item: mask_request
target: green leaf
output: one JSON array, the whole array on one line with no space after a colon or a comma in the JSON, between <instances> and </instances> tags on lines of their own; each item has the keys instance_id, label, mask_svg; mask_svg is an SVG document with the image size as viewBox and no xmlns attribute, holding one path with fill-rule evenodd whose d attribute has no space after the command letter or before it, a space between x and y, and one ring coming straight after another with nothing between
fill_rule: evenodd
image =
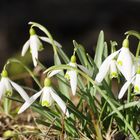
<instances>
[{"instance_id":1,"label":"green leaf","mask_svg":"<svg viewBox=\"0 0 140 140\"><path fill-rule=\"evenodd\" d=\"M98 38L96 49L95 54L94 61L98 68L99 68L102 62L102 58L104 47L104 33L105 32L101 31Z\"/></svg>"},{"instance_id":2,"label":"green leaf","mask_svg":"<svg viewBox=\"0 0 140 140\"><path fill-rule=\"evenodd\" d=\"M40 83L37 78L36 78L34 74L25 64L18 60L13 58L12 58L8 60L10 63L17 63L21 65L29 74L34 80L41 90L42 87Z\"/></svg>"},{"instance_id":3,"label":"green leaf","mask_svg":"<svg viewBox=\"0 0 140 140\"><path fill-rule=\"evenodd\" d=\"M76 50L78 57L80 61L83 66L91 68L89 67L91 67L89 62L88 61L86 54L85 49L82 45L79 44L74 40L73 39L73 43L74 47L78 50Z\"/></svg>"},{"instance_id":4,"label":"green leaf","mask_svg":"<svg viewBox=\"0 0 140 140\"><path fill-rule=\"evenodd\" d=\"M139 105L139 101L132 101L134 102L130 102L120 106L118 108L116 108L120 111L124 110L123 111L128 108L135 107L133 106L138 106ZM113 111L105 117L104 120L111 116L112 115L116 113L117 112Z\"/></svg>"},{"instance_id":5,"label":"green leaf","mask_svg":"<svg viewBox=\"0 0 140 140\"><path fill-rule=\"evenodd\" d=\"M59 55L63 60L66 64L68 64L70 60L69 59L67 55L65 53L61 48L58 48L57 50L59 54Z\"/></svg>"},{"instance_id":6,"label":"green leaf","mask_svg":"<svg viewBox=\"0 0 140 140\"><path fill-rule=\"evenodd\" d=\"M64 79L58 80L59 89L59 88L61 93L64 94L67 98L70 98L70 96L69 96L69 90L68 89L67 86L65 86L65 84L63 83L66 82L66 80L64 81ZM55 63L55 65L60 65L61 64L61 62L59 57L58 54L54 54L54 63ZM63 71L59 73L59 74L64 77L64 72ZM63 80L64 82L60 81Z\"/></svg>"}]
</instances>

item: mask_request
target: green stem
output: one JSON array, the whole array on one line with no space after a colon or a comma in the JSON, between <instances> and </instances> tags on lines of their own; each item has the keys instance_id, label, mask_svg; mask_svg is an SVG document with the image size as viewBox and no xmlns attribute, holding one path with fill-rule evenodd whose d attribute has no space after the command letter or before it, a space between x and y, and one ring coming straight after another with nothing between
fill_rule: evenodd
<instances>
[{"instance_id":1,"label":"green stem","mask_svg":"<svg viewBox=\"0 0 140 140\"><path fill-rule=\"evenodd\" d=\"M10 107L10 105L9 105L11 101L7 98L5 96L4 101L4 110L5 114L9 115Z\"/></svg>"},{"instance_id":2,"label":"green stem","mask_svg":"<svg viewBox=\"0 0 140 140\"><path fill-rule=\"evenodd\" d=\"M129 87L128 90L127 99L127 103L129 103L131 99L131 87ZM130 109L126 111L126 120L129 124L130 119L129 112L130 114ZM125 132L129 131L128 130L127 126L125 124Z\"/></svg>"},{"instance_id":3,"label":"green stem","mask_svg":"<svg viewBox=\"0 0 140 140\"><path fill-rule=\"evenodd\" d=\"M9 63L13 63L11 62L16 63L17 63L21 65L30 75L34 80L39 87L41 90L42 88L42 87L40 83L37 78L36 78L31 70L25 65L20 61L16 59L13 58L12 60L12 58L8 60Z\"/></svg>"},{"instance_id":4,"label":"green stem","mask_svg":"<svg viewBox=\"0 0 140 140\"><path fill-rule=\"evenodd\" d=\"M65 65L60 65L58 66L53 66L47 69L44 73L49 72L55 69L57 70L58 69L71 69L76 71L84 77L90 82L91 82L94 88L97 89L98 93L106 100L111 107L117 114L119 117L125 124L132 134L135 139L138 140L139 140L139 138L135 131L133 129L130 125L124 118L123 116L112 102L112 101L105 91L100 88L93 79L83 72L75 68Z\"/></svg>"}]
</instances>

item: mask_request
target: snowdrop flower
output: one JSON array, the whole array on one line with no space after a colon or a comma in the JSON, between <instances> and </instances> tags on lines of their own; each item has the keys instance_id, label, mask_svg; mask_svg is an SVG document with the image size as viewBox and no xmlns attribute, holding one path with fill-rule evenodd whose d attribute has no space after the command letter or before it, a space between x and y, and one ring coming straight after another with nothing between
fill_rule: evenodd
<instances>
[{"instance_id":1,"label":"snowdrop flower","mask_svg":"<svg viewBox=\"0 0 140 140\"><path fill-rule=\"evenodd\" d=\"M65 78L70 81L71 91L72 89L72 94L75 95L76 94L77 82L77 72L74 70L67 70L66 75L65 73ZM72 67L77 68L78 64L77 66L76 60L76 56L74 55L72 55L71 60L68 64L68 65ZM49 75L48 77L51 77L57 74L63 70L53 70Z\"/></svg>"},{"instance_id":2,"label":"snowdrop flower","mask_svg":"<svg viewBox=\"0 0 140 140\"><path fill-rule=\"evenodd\" d=\"M3 70L1 74L2 77L0 83L0 100L2 96L2 95L6 94L7 96L11 96L13 91L12 88L13 87L21 96L25 101L29 100L29 98L27 94L22 87L17 84L9 79L8 76L8 74L6 70Z\"/></svg>"},{"instance_id":3,"label":"snowdrop flower","mask_svg":"<svg viewBox=\"0 0 140 140\"><path fill-rule=\"evenodd\" d=\"M76 94L77 82L77 72L74 70L67 70L66 75L65 73L65 78L69 80L70 80L70 84L72 92L73 96L74 95ZM76 57L74 54L71 58L71 61L68 65L72 67L77 68Z\"/></svg>"},{"instance_id":4,"label":"snowdrop flower","mask_svg":"<svg viewBox=\"0 0 140 140\"><path fill-rule=\"evenodd\" d=\"M122 48L119 50L113 53L106 58L99 69L99 72L96 77L95 80L97 83L101 83L103 79L104 79L106 75L109 70L110 65L112 60L115 59L115 58L118 54L117 62L117 66L120 72L122 73L126 80L130 80L132 78L133 74L132 75L133 71L133 66L132 55L129 49L129 40L127 39L126 38L123 42ZM127 67L127 71L126 69Z\"/></svg>"},{"instance_id":5,"label":"snowdrop flower","mask_svg":"<svg viewBox=\"0 0 140 140\"><path fill-rule=\"evenodd\" d=\"M41 42L36 34L35 30L32 28L31 28L29 32L30 32L30 37L28 41L27 40L23 47L22 51L21 56L24 56L27 51L29 48L30 46L30 50L32 57L33 63L36 68L37 64L38 56L38 51L41 51L43 48L43 46Z\"/></svg>"},{"instance_id":6,"label":"snowdrop flower","mask_svg":"<svg viewBox=\"0 0 140 140\"><path fill-rule=\"evenodd\" d=\"M131 83L134 87L134 93L140 93L140 67L137 71L136 75L131 78L132 79L128 81L124 84L119 93L118 98L121 99L124 95Z\"/></svg>"},{"instance_id":7,"label":"snowdrop flower","mask_svg":"<svg viewBox=\"0 0 140 140\"><path fill-rule=\"evenodd\" d=\"M66 114L67 117L69 117L69 113L67 109L66 105L62 99L58 96L56 92L51 86L51 80L48 78L47 77L44 81L44 88L40 91L35 94L28 100L23 104L18 113L19 114L26 110L39 96L41 96L40 101L41 105L43 106L50 107L52 104L54 100L59 106L62 110L64 114Z\"/></svg>"}]
</instances>

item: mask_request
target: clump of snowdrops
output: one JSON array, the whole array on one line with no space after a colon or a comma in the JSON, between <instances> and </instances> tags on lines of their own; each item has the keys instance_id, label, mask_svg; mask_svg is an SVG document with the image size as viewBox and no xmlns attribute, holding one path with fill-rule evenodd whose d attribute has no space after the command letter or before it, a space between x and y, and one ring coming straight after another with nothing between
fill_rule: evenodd
<instances>
[{"instance_id":1,"label":"clump of snowdrops","mask_svg":"<svg viewBox=\"0 0 140 140\"><path fill-rule=\"evenodd\" d=\"M35 112L39 114L36 120L36 124L45 126L49 129L43 134L41 130L37 132L47 137L49 135L50 130L54 130L57 138L62 139L95 139L100 140L107 139L107 140L115 138L115 135L123 134L124 137L128 137L136 140L140 139L140 107L139 95L140 93L140 61L139 57L140 47L140 34L135 31L129 31L125 33L124 40L118 45L116 41L105 42L103 30L100 33L97 42L97 44L94 56L91 56L87 53L85 48L80 44L73 40L73 50L70 57L64 52L61 44L56 41L45 27L35 22L30 22L29 38L23 46L21 55L23 60L27 54L25 53L29 52L32 58L33 68L28 67L20 60L13 58L8 59L1 72L0 91L0 99L1 97L3 111L8 115L12 115L12 110L11 108L13 101L21 103L18 110L17 115L23 113L30 108ZM15 62L27 72L34 82L33 87L27 87L21 79L22 86L17 82L11 79L12 75L9 76L9 65L11 65ZM39 52L51 46L53 50L52 58L54 61L54 65L48 68L46 64L41 63L38 58ZM130 51L129 40L130 37L135 37L138 41L138 45L136 48L136 56ZM44 32L44 36L40 36L36 33L36 29ZM38 68L41 72L40 76L35 74L33 70ZM118 90L113 90L116 86ZM10 135L10 131L6 132ZM19 93L19 97L17 93Z\"/></svg>"}]
</instances>

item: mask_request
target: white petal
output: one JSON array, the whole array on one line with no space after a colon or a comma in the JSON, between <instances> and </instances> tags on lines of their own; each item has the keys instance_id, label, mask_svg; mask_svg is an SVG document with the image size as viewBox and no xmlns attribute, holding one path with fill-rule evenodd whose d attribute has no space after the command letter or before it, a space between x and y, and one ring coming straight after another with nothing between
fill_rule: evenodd
<instances>
[{"instance_id":1,"label":"white petal","mask_svg":"<svg viewBox=\"0 0 140 140\"><path fill-rule=\"evenodd\" d=\"M22 49L21 56L24 56L28 49L30 44L30 43L29 39L28 41L26 41Z\"/></svg>"},{"instance_id":2,"label":"white petal","mask_svg":"<svg viewBox=\"0 0 140 140\"><path fill-rule=\"evenodd\" d=\"M41 95L42 91L43 90L40 91L35 94L30 98L28 98L30 99L26 101L19 110L18 113L19 114L25 111L37 98Z\"/></svg>"},{"instance_id":3,"label":"white petal","mask_svg":"<svg viewBox=\"0 0 140 140\"><path fill-rule=\"evenodd\" d=\"M44 37L40 36L39 38L44 41L50 44L52 44L49 38L48 37ZM62 48L62 45L56 41L54 39L54 43L58 48Z\"/></svg>"},{"instance_id":4,"label":"white petal","mask_svg":"<svg viewBox=\"0 0 140 140\"><path fill-rule=\"evenodd\" d=\"M50 72L48 76L49 78L61 72L63 70L52 70L54 71Z\"/></svg>"},{"instance_id":5,"label":"white petal","mask_svg":"<svg viewBox=\"0 0 140 140\"><path fill-rule=\"evenodd\" d=\"M4 85L2 81L0 81L0 100L2 96L5 92L5 88Z\"/></svg>"},{"instance_id":6,"label":"white petal","mask_svg":"<svg viewBox=\"0 0 140 140\"><path fill-rule=\"evenodd\" d=\"M4 83L5 89L7 91L13 92L12 91L12 87L11 87L9 78L6 78L4 77L2 78Z\"/></svg>"},{"instance_id":7,"label":"white petal","mask_svg":"<svg viewBox=\"0 0 140 140\"><path fill-rule=\"evenodd\" d=\"M111 60L121 51L119 50L115 52L110 55L106 58L102 64L99 69L99 72L96 77L95 80L97 83L101 83L104 78L106 75L109 69L109 67Z\"/></svg>"},{"instance_id":8,"label":"white petal","mask_svg":"<svg viewBox=\"0 0 140 140\"><path fill-rule=\"evenodd\" d=\"M118 72L116 64L116 61L115 60L111 60L110 67L110 72L111 78L116 78L118 76Z\"/></svg>"},{"instance_id":9,"label":"white petal","mask_svg":"<svg viewBox=\"0 0 140 140\"><path fill-rule=\"evenodd\" d=\"M67 71L68 76L69 74L70 80L70 84L72 92L73 96L74 95L76 94L77 82L77 75L76 71L70 70L72 71Z\"/></svg>"},{"instance_id":10,"label":"white petal","mask_svg":"<svg viewBox=\"0 0 140 140\"><path fill-rule=\"evenodd\" d=\"M135 75L131 80L126 82L121 89L118 96L118 99L121 99L124 95L130 84L134 81L135 77Z\"/></svg>"},{"instance_id":11,"label":"white petal","mask_svg":"<svg viewBox=\"0 0 140 140\"><path fill-rule=\"evenodd\" d=\"M59 97L54 89L51 89L50 91L53 98L55 100L62 110L64 114L66 114L67 117L69 117L69 113L67 109L66 105L63 100Z\"/></svg>"},{"instance_id":12,"label":"white petal","mask_svg":"<svg viewBox=\"0 0 140 140\"><path fill-rule=\"evenodd\" d=\"M41 105L44 106L48 107L52 105L53 101L53 99L51 95L50 90L52 88L48 87L44 87L43 90L40 101L41 101ZM46 102L46 105L43 105L43 102Z\"/></svg>"},{"instance_id":13,"label":"white petal","mask_svg":"<svg viewBox=\"0 0 140 140\"><path fill-rule=\"evenodd\" d=\"M30 44L32 56L34 66L36 67L37 66L38 54L38 44L36 38L37 40L37 36L36 35L32 35L30 38Z\"/></svg>"},{"instance_id":14,"label":"white petal","mask_svg":"<svg viewBox=\"0 0 140 140\"><path fill-rule=\"evenodd\" d=\"M72 63L71 61L68 65L76 68L77 67L77 63Z\"/></svg>"},{"instance_id":15,"label":"white petal","mask_svg":"<svg viewBox=\"0 0 140 140\"><path fill-rule=\"evenodd\" d=\"M93 72L89 70L85 67L82 65L77 64L78 67L84 72L90 76L92 76Z\"/></svg>"},{"instance_id":16,"label":"white petal","mask_svg":"<svg viewBox=\"0 0 140 140\"><path fill-rule=\"evenodd\" d=\"M140 93L140 74L136 74L136 78L134 84L134 92L136 93Z\"/></svg>"},{"instance_id":17,"label":"white petal","mask_svg":"<svg viewBox=\"0 0 140 140\"><path fill-rule=\"evenodd\" d=\"M23 88L14 82L10 80L10 81L12 85L15 89L21 96L25 101L28 101L29 99L29 97Z\"/></svg>"},{"instance_id":18,"label":"white petal","mask_svg":"<svg viewBox=\"0 0 140 140\"><path fill-rule=\"evenodd\" d=\"M127 81L129 81L132 77L133 70L133 66L132 57L128 48L125 48L123 46L117 60L118 64L118 68L122 74L123 74Z\"/></svg>"}]
</instances>

